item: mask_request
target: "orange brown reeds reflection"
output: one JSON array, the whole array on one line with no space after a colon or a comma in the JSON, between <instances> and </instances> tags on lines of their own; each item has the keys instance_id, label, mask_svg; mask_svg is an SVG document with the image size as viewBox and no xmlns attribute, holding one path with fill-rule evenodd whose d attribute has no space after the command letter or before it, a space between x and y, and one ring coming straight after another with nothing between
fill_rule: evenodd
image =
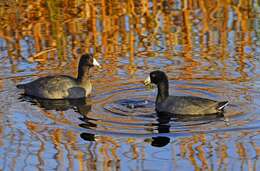
<instances>
[{"instance_id":1,"label":"orange brown reeds reflection","mask_svg":"<svg viewBox=\"0 0 260 171\"><path fill-rule=\"evenodd\" d=\"M0 124L0 147L4 146L3 145L3 134L4 128L2 124ZM3 119L3 114L4 113L0 112L0 119Z\"/></svg>"},{"instance_id":2,"label":"orange brown reeds reflection","mask_svg":"<svg viewBox=\"0 0 260 171\"><path fill-rule=\"evenodd\" d=\"M106 0L87 1L83 0L39 0L35 1L9 0L0 2L0 123L0 151L4 151L7 157L0 157L4 161L9 164L7 170L35 169L44 170L50 162L52 167L57 170L141 170L158 169L163 160L170 169L181 170L178 165L183 165L192 170L225 170L234 169L229 165L234 161L234 168L246 168L257 170L259 154L259 148L257 144L257 129L250 132L243 130L241 134L235 131L208 134L204 133L191 134L193 130L211 130L228 129L222 122L194 127L186 127L176 122L168 132L173 133L180 131L189 133L180 137L170 137L171 141L162 148L152 147L151 137L131 137L137 134L149 134L158 133L158 127L154 126L155 118L141 115L137 112L126 115L117 115L104 109L107 104L122 98L134 98L139 97L151 100L153 96L144 90L140 82L151 70L162 69L169 73L169 79L177 81L177 93L208 96L214 98L228 98L233 106L231 111L226 115L237 116L231 124L231 128L244 127L259 120L257 108L260 102L256 99L258 90L256 74L259 74L259 1L245 0L117 0L110 1ZM76 75L79 55L87 52L93 53L103 66L101 71L94 69L92 78L94 87L93 95L92 110L83 112L75 111L71 108L63 111L48 110L38 106L34 108L28 103L17 101L13 88L16 83L33 79L45 75L60 73L71 75ZM88 122L85 130L93 131L91 135L84 140L80 136L79 126L82 120L79 119L83 114ZM128 138L107 135L103 133L126 133ZM30 155L36 158L31 168L28 159ZM0 161L0 171L5 169ZM23 160L25 164L18 164L18 160ZM152 104L148 112L154 111ZM34 148L34 152L30 152L31 144ZM240 140L245 138L248 142ZM249 115L240 116L245 113Z\"/></svg>"},{"instance_id":3,"label":"orange brown reeds reflection","mask_svg":"<svg viewBox=\"0 0 260 171\"><path fill-rule=\"evenodd\" d=\"M236 67L241 75L238 79L227 77L227 73L222 73L222 78L217 79L227 79L240 81L246 80L247 76L242 65L245 63L243 50L247 45L254 46L254 42L249 34L255 30L252 26L255 18L254 9L255 4L240 0L239 3L230 1L155 1L148 3L148 1L129 1L125 2L117 1L110 2L106 1L87 2L81 1L72 1L68 2L60 1L29 1L23 2L17 1L10 4L4 4L1 9L2 12L1 37L8 44L7 48L9 56L13 56L16 60L22 57L28 58L32 61L40 61L47 64L50 58L58 58L64 60L69 57L73 56L77 56L78 51L93 51L97 53L101 53L105 60L111 62L111 66L107 65L106 69L112 74L111 69L118 64L116 56L130 56L130 63L134 61L134 56L155 56L164 51L167 58L172 59L172 53L166 53L167 51L172 50L178 45L183 47L182 51L175 53L184 57L186 64L183 71L185 78L194 78L194 72L199 68L200 60L193 59L194 53L194 48L199 47L202 60L205 59L212 63L212 56L222 59L223 66L225 66L225 60L228 56L228 45L234 45L241 61ZM229 42L229 36L234 30L236 42ZM162 41L161 36L166 37L165 46L161 46ZM126 72L135 72L135 70L130 70ZM21 44L22 40L26 44ZM228 68L223 68L225 72ZM240 41L240 35L243 35ZM26 54L22 52L27 50ZM199 40L195 42L198 37ZM195 45L199 43L200 46Z\"/></svg>"}]
</instances>

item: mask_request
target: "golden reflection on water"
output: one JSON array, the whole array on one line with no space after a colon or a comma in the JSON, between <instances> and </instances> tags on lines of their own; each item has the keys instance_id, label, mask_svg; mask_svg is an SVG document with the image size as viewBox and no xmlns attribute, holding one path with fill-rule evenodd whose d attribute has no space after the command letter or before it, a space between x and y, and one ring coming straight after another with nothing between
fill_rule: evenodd
<instances>
[{"instance_id":1,"label":"golden reflection on water","mask_svg":"<svg viewBox=\"0 0 260 171\"><path fill-rule=\"evenodd\" d=\"M128 72L135 73L134 60L134 56L156 56L163 50L166 58L172 59L172 56L180 55L184 57L186 65L183 69L183 77L192 78L194 71L200 63L200 60L194 60L193 55L194 49L199 49L201 57L207 59L214 67L214 60L210 57L215 56L225 64L225 59L230 56L227 46L232 45L235 49L235 56L240 56L237 61L238 69L241 75L237 81L242 81L248 79L244 73L243 60L252 57L252 52L248 54L244 52L245 47L255 43L249 33L255 31L253 25L256 19L257 1L253 5L251 1L240 1L236 2L228 1L187 1L165 1L161 2L151 1L129 1L125 2L115 1L111 2L103 1L96 1L95 3L80 1L72 1L68 3L61 1L32 1L7 3L2 2L1 9L1 37L6 43L6 57L11 57L15 60L25 58L32 62L37 61L41 63L45 63L56 58L65 60L71 56L78 57L78 51L92 51L103 56L104 60L109 60L109 62L105 67L112 76L115 71L118 60L118 56L129 56L129 61ZM217 79L232 79L225 72ZM183 50L175 52L174 50L177 45L183 45ZM234 32L234 42L230 42L229 37ZM170 50L177 54L168 53ZM222 70L227 70L224 65Z\"/></svg>"},{"instance_id":2,"label":"golden reflection on water","mask_svg":"<svg viewBox=\"0 0 260 171\"><path fill-rule=\"evenodd\" d=\"M24 78L49 74L50 69L52 73L71 70L75 76L79 54L86 52L93 52L103 65L104 80L96 80L98 92L108 91L108 88L101 89L105 85L123 79L124 75L119 72L126 72L128 76L132 76L139 72L146 73L153 69L160 67L167 71L179 70L178 74L170 76L176 80L185 80L194 79L230 81L237 84L251 80L256 71L255 59L257 55L255 50L259 44L259 26L257 26L260 5L258 1L242 0L238 1L226 0L215 1L211 0L170 0L166 1L150 0L107 1L103 0L90 1L78 0L16 1L11 0L7 1L0 1L0 60L10 65L1 66L0 92L6 87L4 78L14 77L16 73L23 73L12 79L15 83ZM32 121L27 121L26 126L39 144L36 154L38 163L34 164L40 171L47 167L46 155L57 162L56 170L121 170L123 164L134 170L143 170L144 164L131 164L122 160L123 156L131 161L151 161L155 160L146 151L149 141L142 141L132 138L119 140L113 137L100 135L92 142L85 144L78 144L79 134L67 129L52 127ZM233 139L231 133L215 133L211 135L201 134L178 138L177 142L170 145L178 152L170 154L165 162L169 165L180 160L194 170L229 170L234 156L230 156L228 139ZM236 168L246 168L257 171L257 159L252 159L252 152L258 159L260 151L259 146L254 142L236 142L232 140L236 150L231 154L238 156L240 162ZM39 112L54 123L62 125L77 125L67 117L69 112L47 111L39 108ZM18 158L25 149L15 145L13 151L17 153L16 158L3 160L12 160L9 167L14 171L17 166ZM23 141L23 133L8 130L9 142ZM161 65L149 62L151 58L178 62L181 57L182 61L178 69L178 64ZM8 124L7 128L0 125L0 137L5 137L5 130L13 126ZM207 87L201 87L200 90L216 93L220 90ZM124 122L131 123L139 122L133 118L124 118ZM239 93L248 94L248 88L241 88ZM107 117L100 114L90 113L90 116ZM101 127L109 127L109 123L101 123ZM241 133L240 139L251 137ZM0 148L6 142L0 138ZM247 152L247 145L251 148L250 157ZM215 155L217 159L209 160L210 155ZM126 149L119 148L123 144L130 148ZM4 149L5 155L11 153L8 149ZM29 66L21 67L24 60ZM48 156L49 149L55 156ZM111 118L115 121L119 122L121 118ZM171 169L177 170L179 166L175 165ZM111 127L110 132L119 128ZM256 136L259 131L255 131L252 136ZM227 140L218 143L222 138ZM0 111L1 119L4 115ZM111 85L110 91L115 88ZM32 67L28 64L36 64ZM239 123L243 125L245 121Z\"/></svg>"}]
</instances>

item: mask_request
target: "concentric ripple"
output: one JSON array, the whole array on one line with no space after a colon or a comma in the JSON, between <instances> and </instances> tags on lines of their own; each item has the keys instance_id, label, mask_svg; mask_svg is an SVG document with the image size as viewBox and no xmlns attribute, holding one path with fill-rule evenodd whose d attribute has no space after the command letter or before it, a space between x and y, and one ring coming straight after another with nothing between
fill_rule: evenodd
<instances>
[{"instance_id":1,"label":"concentric ripple","mask_svg":"<svg viewBox=\"0 0 260 171\"><path fill-rule=\"evenodd\" d=\"M101 94L92 98L92 110L80 119L84 122L79 126L88 129L87 133L116 134L122 134L130 136L142 135L149 136L149 135L154 136L167 133L168 137L172 134L181 133L186 134L186 133L219 131L223 129L225 131L240 127L248 123L248 122L241 123L241 121L245 113L250 112L253 108L253 103L251 106L245 97L239 95L240 101L244 101L244 105L236 104L229 104L225 113L225 117L214 116L186 118L176 118L168 116L161 116L157 115L154 109L155 102L156 90L151 90L153 91L146 90L142 84L134 82L134 83L119 86L115 89L111 91L111 87L117 87L112 85L106 90L104 87ZM222 100L218 95L222 91L218 89L218 85L213 83L209 84L200 80L196 81L177 82L171 89L176 95L190 95ZM231 90L230 94L226 94L227 99L231 101L235 92ZM228 87L228 85L222 85L223 88ZM246 108L245 104L250 107Z\"/></svg>"}]
</instances>

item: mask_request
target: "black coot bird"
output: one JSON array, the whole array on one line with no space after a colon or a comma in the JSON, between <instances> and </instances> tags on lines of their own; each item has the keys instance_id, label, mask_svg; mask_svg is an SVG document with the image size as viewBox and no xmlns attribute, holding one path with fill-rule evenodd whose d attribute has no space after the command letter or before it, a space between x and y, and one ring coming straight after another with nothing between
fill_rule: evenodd
<instances>
[{"instance_id":1,"label":"black coot bird","mask_svg":"<svg viewBox=\"0 0 260 171\"><path fill-rule=\"evenodd\" d=\"M17 85L17 88L22 89L24 89L24 94L27 95L39 98L48 99L72 99L83 98L87 96L91 93L92 88L90 80L90 75L89 71L91 67L96 66L101 67L99 63L94 59L92 55L88 54L84 54L80 59L78 67L78 74L77 78L74 78L70 76L65 75L49 76L39 78L31 82L25 84L21 84Z\"/></svg>"},{"instance_id":2,"label":"black coot bird","mask_svg":"<svg viewBox=\"0 0 260 171\"><path fill-rule=\"evenodd\" d=\"M150 77L149 75L144 82L145 85L148 85L152 83L157 85L158 91L158 93L156 99L156 111L159 113L168 113L173 114L177 116L181 116L190 115L194 116L215 114L222 114L224 109L224 107L228 105L228 101L222 101L220 102L209 99L199 97L189 96L170 96L169 93L169 87L167 75L162 71L157 70L150 73Z\"/></svg>"}]
</instances>

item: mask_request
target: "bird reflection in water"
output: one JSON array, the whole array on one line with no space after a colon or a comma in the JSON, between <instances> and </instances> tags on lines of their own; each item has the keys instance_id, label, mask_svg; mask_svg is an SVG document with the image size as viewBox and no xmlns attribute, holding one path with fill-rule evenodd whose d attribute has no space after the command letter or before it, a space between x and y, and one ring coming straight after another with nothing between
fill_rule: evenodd
<instances>
[{"instance_id":1,"label":"bird reflection in water","mask_svg":"<svg viewBox=\"0 0 260 171\"><path fill-rule=\"evenodd\" d=\"M173 124L179 122L181 122L183 123L187 122L189 126L194 125L199 125L208 123L213 122L219 119L223 119L223 114L210 115L192 116L186 116L174 115L170 113L157 113L157 124L152 124L157 127L156 128L160 136L152 137L151 145L155 147L163 147L167 145L170 141L170 138L166 136L161 135L163 134L170 133L171 123L170 123L172 120ZM173 128L175 127L173 126L172 126Z\"/></svg>"},{"instance_id":2,"label":"bird reflection in water","mask_svg":"<svg viewBox=\"0 0 260 171\"><path fill-rule=\"evenodd\" d=\"M157 115L158 117L157 119L158 123L156 124L157 128L159 134L165 133L169 133L170 131L170 123L169 125L171 118L171 116L169 115ZM159 136L155 137L152 137L152 140L151 145L155 147L161 147L165 146L170 142L170 138L166 136Z\"/></svg>"},{"instance_id":3,"label":"bird reflection in water","mask_svg":"<svg viewBox=\"0 0 260 171\"><path fill-rule=\"evenodd\" d=\"M92 119L88 118L87 115L91 109L91 99L89 98L69 99L64 99L54 100L37 98L35 97L22 95L19 99L22 101L26 101L32 103L30 104L36 105L46 110L66 111L70 109L72 109L76 112L80 114L82 116L78 118L85 123L79 124L80 128L81 127L90 129L97 126L97 125L91 122ZM80 136L83 139L89 141L95 141L95 135L90 133L81 133Z\"/></svg>"},{"instance_id":4,"label":"bird reflection in water","mask_svg":"<svg viewBox=\"0 0 260 171\"><path fill-rule=\"evenodd\" d=\"M96 124L96 120L88 117L88 113L90 112L91 108L91 98L71 99L51 100L45 99L41 99L33 97L27 96L21 96L20 99L22 101L27 101L44 109L47 110L65 111L71 109L80 114L79 119L84 122L78 125L89 130L95 130L98 125ZM156 123L152 124L152 125L158 133L158 136L154 136L149 140L152 146L157 147L163 147L170 143L170 139L169 135L171 127L174 129L174 125L178 122L187 122L189 126L192 123L199 124L213 122L217 119L224 116L218 115L214 115L195 117L178 117L174 115L165 113L157 113ZM147 104L150 105L149 103L144 103L142 100L140 101L126 100L119 104L130 109L134 109L146 107ZM88 132L84 132L79 135L83 140L90 141L95 141L96 135Z\"/></svg>"}]
</instances>

